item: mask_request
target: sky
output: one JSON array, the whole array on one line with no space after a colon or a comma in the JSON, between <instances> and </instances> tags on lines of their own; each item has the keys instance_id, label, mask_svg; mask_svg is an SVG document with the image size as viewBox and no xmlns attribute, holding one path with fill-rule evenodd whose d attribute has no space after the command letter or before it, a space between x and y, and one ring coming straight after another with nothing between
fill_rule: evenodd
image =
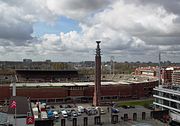
<instances>
[{"instance_id":1,"label":"sky","mask_svg":"<svg viewBox=\"0 0 180 126\"><path fill-rule=\"evenodd\" d=\"M162 61L180 62L180 0L100 0L0 0L0 61L14 61L19 60L21 61L26 58L36 61L49 59L53 61L70 61L74 62L81 61L94 60L96 41L101 41L102 61L108 61L112 55L116 61L127 61L158 62L158 53L161 52Z\"/></svg>"}]
</instances>

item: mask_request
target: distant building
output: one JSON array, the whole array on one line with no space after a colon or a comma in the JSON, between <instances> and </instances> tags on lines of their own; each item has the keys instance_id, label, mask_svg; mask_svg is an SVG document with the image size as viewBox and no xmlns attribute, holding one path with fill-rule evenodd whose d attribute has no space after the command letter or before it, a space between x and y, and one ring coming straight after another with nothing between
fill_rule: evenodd
<instances>
[{"instance_id":1,"label":"distant building","mask_svg":"<svg viewBox=\"0 0 180 126\"><path fill-rule=\"evenodd\" d=\"M26 63L32 63L32 59L23 59L23 62Z\"/></svg>"},{"instance_id":2,"label":"distant building","mask_svg":"<svg viewBox=\"0 0 180 126\"><path fill-rule=\"evenodd\" d=\"M148 76L152 76L156 77L157 75L157 67L152 67L148 66L150 67L142 67L136 68L135 73L135 75L141 75Z\"/></svg>"},{"instance_id":3,"label":"distant building","mask_svg":"<svg viewBox=\"0 0 180 126\"><path fill-rule=\"evenodd\" d=\"M35 83L36 81L36 83L41 82L60 82L77 81L78 79L78 71L76 70L48 70L44 69L40 70L31 69L31 70L22 69L18 69L17 68L16 73L18 80L18 82L31 82Z\"/></svg>"},{"instance_id":4,"label":"distant building","mask_svg":"<svg viewBox=\"0 0 180 126\"><path fill-rule=\"evenodd\" d=\"M48 63L51 63L51 60L47 60L44 62Z\"/></svg>"},{"instance_id":5,"label":"distant building","mask_svg":"<svg viewBox=\"0 0 180 126\"><path fill-rule=\"evenodd\" d=\"M180 85L180 70L175 70L174 72L173 70L172 79L173 84Z\"/></svg>"},{"instance_id":6,"label":"distant building","mask_svg":"<svg viewBox=\"0 0 180 126\"><path fill-rule=\"evenodd\" d=\"M172 82L173 75L173 72L177 70L180 70L180 67L162 67L161 70L161 80L162 84L172 84L173 80ZM135 75L152 76L158 78L159 76L159 67L138 67L140 68L136 68L135 73ZM175 72L174 75L175 77Z\"/></svg>"},{"instance_id":7,"label":"distant building","mask_svg":"<svg viewBox=\"0 0 180 126\"><path fill-rule=\"evenodd\" d=\"M73 69L73 67L71 67L68 63L64 62L51 62L51 60L41 61L33 61L30 59L23 59L23 61L0 61L0 69L43 69L56 70Z\"/></svg>"}]
</instances>

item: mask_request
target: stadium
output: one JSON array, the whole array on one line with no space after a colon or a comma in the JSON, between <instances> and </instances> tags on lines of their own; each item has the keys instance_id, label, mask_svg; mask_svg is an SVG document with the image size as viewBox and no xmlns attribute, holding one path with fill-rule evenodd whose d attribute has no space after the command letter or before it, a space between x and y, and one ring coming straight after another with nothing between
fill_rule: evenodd
<instances>
[{"instance_id":1,"label":"stadium","mask_svg":"<svg viewBox=\"0 0 180 126\"><path fill-rule=\"evenodd\" d=\"M53 103L84 102L92 102L93 98L94 88L94 77L92 74L91 76L83 75L78 74L78 71L74 70L22 70L18 69L20 70L16 70L15 75L17 78L16 82L12 82L11 84L5 84L1 85L0 90L0 99L3 103L5 99L9 99L12 95L12 91L13 83L16 83L16 96L24 96L30 98L31 101L40 101L48 103ZM101 74L101 102L107 102L119 100L134 99L139 99L143 98L152 97L153 92L153 88L158 84L157 78L148 76L132 75L118 74L112 75L114 74Z\"/></svg>"}]
</instances>

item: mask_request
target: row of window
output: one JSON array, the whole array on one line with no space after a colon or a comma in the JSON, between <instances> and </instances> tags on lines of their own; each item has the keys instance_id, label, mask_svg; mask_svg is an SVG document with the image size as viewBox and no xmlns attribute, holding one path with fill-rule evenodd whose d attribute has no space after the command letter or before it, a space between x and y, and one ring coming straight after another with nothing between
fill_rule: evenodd
<instances>
[{"instance_id":1,"label":"row of window","mask_svg":"<svg viewBox=\"0 0 180 126\"><path fill-rule=\"evenodd\" d=\"M156 96L157 95L163 97L172 99L180 101L180 96L176 95L163 92L156 91L154 92Z\"/></svg>"},{"instance_id":2,"label":"row of window","mask_svg":"<svg viewBox=\"0 0 180 126\"><path fill-rule=\"evenodd\" d=\"M155 98L155 102L163 105L168 106L173 108L180 109L180 104L172 101L165 100L163 99Z\"/></svg>"}]
</instances>

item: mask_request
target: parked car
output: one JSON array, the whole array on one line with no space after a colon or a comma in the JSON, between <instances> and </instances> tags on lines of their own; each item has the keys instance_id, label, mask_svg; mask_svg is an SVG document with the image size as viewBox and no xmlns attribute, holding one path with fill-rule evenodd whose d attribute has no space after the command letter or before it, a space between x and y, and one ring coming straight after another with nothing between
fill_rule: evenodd
<instances>
[{"instance_id":1,"label":"parked car","mask_svg":"<svg viewBox=\"0 0 180 126\"><path fill-rule=\"evenodd\" d=\"M54 119L54 115L52 110L49 110L47 113L48 120L49 119Z\"/></svg>"},{"instance_id":2,"label":"parked car","mask_svg":"<svg viewBox=\"0 0 180 126\"><path fill-rule=\"evenodd\" d=\"M47 112L45 111L41 111L41 119L48 119Z\"/></svg>"},{"instance_id":3,"label":"parked car","mask_svg":"<svg viewBox=\"0 0 180 126\"><path fill-rule=\"evenodd\" d=\"M51 107L53 110L55 108L52 104Z\"/></svg>"},{"instance_id":4,"label":"parked car","mask_svg":"<svg viewBox=\"0 0 180 126\"><path fill-rule=\"evenodd\" d=\"M83 113L85 109L84 108L83 106L78 106L78 112Z\"/></svg>"},{"instance_id":5,"label":"parked car","mask_svg":"<svg viewBox=\"0 0 180 126\"><path fill-rule=\"evenodd\" d=\"M98 113L99 110L101 115L106 114L104 110L100 107L97 107L95 108Z\"/></svg>"},{"instance_id":6,"label":"parked car","mask_svg":"<svg viewBox=\"0 0 180 126\"><path fill-rule=\"evenodd\" d=\"M89 108L89 107L85 109L86 114L89 115L94 115L98 113L97 109L93 108Z\"/></svg>"},{"instance_id":7,"label":"parked car","mask_svg":"<svg viewBox=\"0 0 180 126\"><path fill-rule=\"evenodd\" d=\"M50 106L48 105L45 106L46 109L50 109Z\"/></svg>"},{"instance_id":8,"label":"parked car","mask_svg":"<svg viewBox=\"0 0 180 126\"><path fill-rule=\"evenodd\" d=\"M36 119L38 119L38 112L39 114L38 109L39 108L35 107L33 108L32 108L35 120Z\"/></svg>"},{"instance_id":9,"label":"parked car","mask_svg":"<svg viewBox=\"0 0 180 126\"><path fill-rule=\"evenodd\" d=\"M106 114L106 112L101 108L101 113L100 111L101 115Z\"/></svg>"},{"instance_id":10,"label":"parked car","mask_svg":"<svg viewBox=\"0 0 180 126\"><path fill-rule=\"evenodd\" d=\"M71 115L74 117L77 117L78 116L76 112L77 111L72 111Z\"/></svg>"},{"instance_id":11,"label":"parked car","mask_svg":"<svg viewBox=\"0 0 180 126\"><path fill-rule=\"evenodd\" d=\"M66 109L68 110L64 110L66 111L68 116L71 116L71 110L70 109Z\"/></svg>"},{"instance_id":12,"label":"parked car","mask_svg":"<svg viewBox=\"0 0 180 126\"><path fill-rule=\"evenodd\" d=\"M65 118L69 117L68 116L67 111L63 110L64 111L61 111L62 116Z\"/></svg>"},{"instance_id":13,"label":"parked car","mask_svg":"<svg viewBox=\"0 0 180 126\"><path fill-rule=\"evenodd\" d=\"M119 109L115 108L111 108L111 112L114 113L119 113Z\"/></svg>"},{"instance_id":14,"label":"parked car","mask_svg":"<svg viewBox=\"0 0 180 126\"><path fill-rule=\"evenodd\" d=\"M67 105L67 108L72 108L72 106L71 105Z\"/></svg>"},{"instance_id":15,"label":"parked car","mask_svg":"<svg viewBox=\"0 0 180 126\"><path fill-rule=\"evenodd\" d=\"M80 116L81 116L81 112L77 112L77 115Z\"/></svg>"},{"instance_id":16,"label":"parked car","mask_svg":"<svg viewBox=\"0 0 180 126\"><path fill-rule=\"evenodd\" d=\"M59 115L57 111L53 111L54 118L57 119L59 118Z\"/></svg>"},{"instance_id":17,"label":"parked car","mask_svg":"<svg viewBox=\"0 0 180 126\"><path fill-rule=\"evenodd\" d=\"M126 109L135 108L135 106L131 106L123 105L122 108Z\"/></svg>"}]
</instances>

